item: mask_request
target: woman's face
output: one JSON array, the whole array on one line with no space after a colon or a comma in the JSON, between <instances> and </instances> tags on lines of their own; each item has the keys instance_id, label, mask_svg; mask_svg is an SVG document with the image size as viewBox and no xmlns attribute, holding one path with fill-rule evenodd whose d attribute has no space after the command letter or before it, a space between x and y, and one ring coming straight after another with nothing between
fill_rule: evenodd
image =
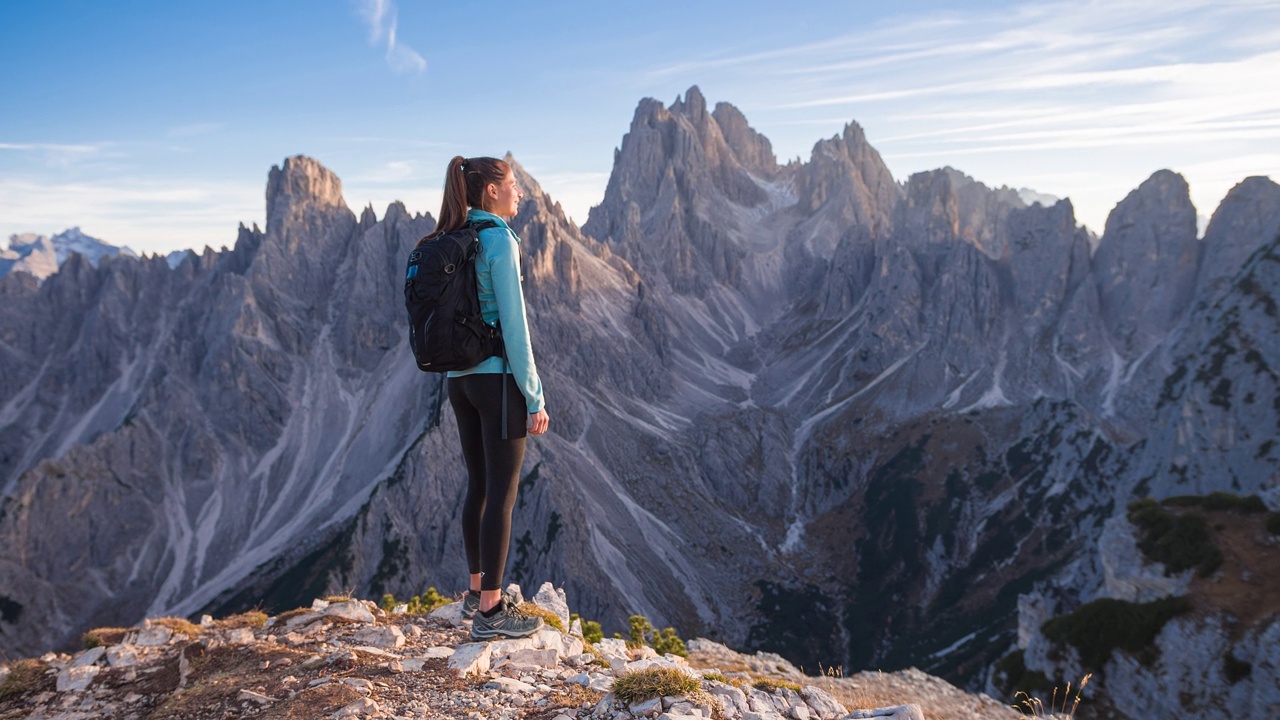
<instances>
[{"instance_id":1,"label":"woman's face","mask_svg":"<svg viewBox=\"0 0 1280 720\"><path fill-rule=\"evenodd\" d=\"M497 184L489 184L486 188L486 210L496 215L507 217L514 217L518 211L518 205L523 195L517 184L512 171L508 170L501 182Z\"/></svg>"}]
</instances>

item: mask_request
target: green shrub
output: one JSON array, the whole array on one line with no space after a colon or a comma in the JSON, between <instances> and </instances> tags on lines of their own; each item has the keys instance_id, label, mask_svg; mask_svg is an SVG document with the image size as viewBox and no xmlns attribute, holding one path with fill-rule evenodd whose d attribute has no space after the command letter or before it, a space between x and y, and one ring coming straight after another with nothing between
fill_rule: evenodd
<instances>
[{"instance_id":1,"label":"green shrub","mask_svg":"<svg viewBox=\"0 0 1280 720\"><path fill-rule=\"evenodd\" d=\"M700 690L701 685L699 680L680 670L673 668L651 668L625 674L615 680L613 691L618 700L628 703L638 702L658 697L671 696L676 697L690 695Z\"/></svg>"},{"instance_id":2,"label":"green shrub","mask_svg":"<svg viewBox=\"0 0 1280 720\"><path fill-rule=\"evenodd\" d=\"M688 653L685 645L673 627L667 627L660 631L656 630L645 616L633 615L629 619L629 635L628 646L634 648L648 645L660 654L674 654L683 657L687 657Z\"/></svg>"},{"instance_id":3,"label":"green shrub","mask_svg":"<svg viewBox=\"0 0 1280 720\"><path fill-rule=\"evenodd\" d=\"M1224 658L1224 673L1229 683L1233 685L1241 680L1250 676L1252 671L1252 667L1251 663L1236 658L1232 653L1228 653Z\"/></svg>"},{"instance_id":4,"label":"green shrub","mask_svg":"<svg viewBox=\"0 0 1280 720\"><path fill-rule=\"evenodd\" d=\"M998 687L1011 695L1016 691L1033 692L1048 690L1051 686L1049 679L1043 672L1028 670L1025 664L1024 650L1019 649L1001 658L995 665L995 677L998 681Z\"/></svg>"},{"instance_id":5,"label":"green shrub","mask_svg":"<svg viewBox=\"0 0 1280 720\"><path fill-rule=\"evenodd\" d=\"M1255 514L1267 512L1267 506L1259 496L1255 495L1250 495L1239 499L1236 509L1248 514Z\"/></svg>"},{"instance_id":6,"label":"green shrub","mask_svg":"<svg viewBox=\"0 0 1280 720\"><path fill-rule=\"evenodd\" d=\"M449 598L440 594L435 587L429 587L426 592L419 596L412 597L404 603L407 607L406 614L413 615L421 615L429 613L437 608L452 602ZM383 596L380 604L383 610L389 613L400 603L392 594L388 593Z\"/></svg>"},{"instance_id":7,"label":"green shrub","mask_svg":"<svg viewBox=\"0 0 1280 720\"><path fill-rule=\"evenodd\" d=\"M594 645L603 639L603 633L600 622L595 621L583 621L582 626L583 637L586 642Z\"/></svg>"},{"instance_id":8,"label":"green shrub","mask_svg":"<svg viewBox=\"0 0 1280 720\"><path fill-rule=\"evenodd\" d=\"M1223 559L1210 534L1207 521L1204 516L1194 512L1179 514L1171 513L1149 498L1129 504L1129 519L1139 528L1140 534L1138 545L1146 556L1165 565L1167 573L1177 573L1195 567L1200 577L1207 577L1219 568Z\"/></svg>"},{"instance_id":9,"label":"green shrub","mask_svg":"<svg viewBox=\"0 0 1280 720\"><path fill-rule=\"evenodd\" d=\"M1043 633L1056 643L1068 643L1076 648L1086 670L1099 671L1116 648L1139 656L1140 660L1149 665L1155 657L1149 652L1156 636L1169 620L1192 609L1190 601L1184 597L1168 597L1148 603L1140 604L1106 598L1093 601L1066 615L1052 618L1043 625Z\"/></svg>"}]
</instances>

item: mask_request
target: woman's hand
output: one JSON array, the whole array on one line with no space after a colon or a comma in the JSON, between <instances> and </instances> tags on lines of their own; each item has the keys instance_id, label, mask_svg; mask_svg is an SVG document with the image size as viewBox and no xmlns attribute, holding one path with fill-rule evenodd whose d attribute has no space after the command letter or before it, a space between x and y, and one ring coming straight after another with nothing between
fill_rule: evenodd
<instances>
[{"instance_id":1,"label":"woman's hand","mask_svg":"<svg viewBox=\"0 0 1280 720\"><path fill-rule=\"evenodd\" d=\"M543 434L547 431L549 423L549 416L545 409L535 413L529 414L528 431L533 434L538 435Z\"/></svg>"}]
</instances>

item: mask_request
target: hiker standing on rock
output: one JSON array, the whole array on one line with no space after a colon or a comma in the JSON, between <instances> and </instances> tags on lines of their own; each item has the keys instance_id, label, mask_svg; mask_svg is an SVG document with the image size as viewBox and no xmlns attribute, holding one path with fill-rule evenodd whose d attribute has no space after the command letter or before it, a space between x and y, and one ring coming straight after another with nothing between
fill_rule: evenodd
<instances>
[{"instance_id":1,"label":"hiker standing on rock","mask_svg":"<svg viewBox=\"0 0 1280 720\"><path fill-rule=\"evenodd\" d=\"M456 156L448 165L439 220L434 236L486 221L494 225L479 231L480 248L474 263L483 322L500 329L505 345L505 357L493 356L468 369L448 372L448 394L456 419L469 479L463 511L462 530L470 577L469 589L463 601L464 616L473 618L471 638L522 637L534 633L542 624L541 619L523 614L510 604L501 589L510 542L511 517L516 499L527 433L542 434L548 430L549 419L531 347L520 269L520 240L504 220L516 215L523 195L507 162L493 158Z\"/></svg>"}]
</instances>

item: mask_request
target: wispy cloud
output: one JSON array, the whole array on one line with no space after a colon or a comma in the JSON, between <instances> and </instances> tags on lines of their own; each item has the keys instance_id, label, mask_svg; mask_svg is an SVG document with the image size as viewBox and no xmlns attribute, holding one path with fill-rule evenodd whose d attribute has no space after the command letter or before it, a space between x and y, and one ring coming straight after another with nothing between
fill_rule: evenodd
<instances>
[{"instance_id":1,"label":"wispy cloud","mask_svg":"<svg viewBox=\"0 0 1280 720\"><path fill-rule=\"evenodd\" d=\"M422 56L407 45L397 41L398 13L393 0L358 0L359 14L368 26L370 43L385 46L385 60L394 72L404 74L425 72L427 64Z\"/></svg>"},{"instance_id":2,"label":"wispy cloud","mask_svg":"<svg viewBox=\"0 0 1280 720\"><path fill-rule=\"evenodd\" d=\"M220 247L235 242L237 222L262 222L263 210L260 185L209 182L192 178L163 181L125 177L99 181L60 182L29 179L0 179L0 216L3 220L3 234L26 232L53 234L74 225L82 227L86 233L117 245L127 245L139 252L167 252L179 247L199 248L205 245ZM173 227L182 227L181 236L175 235Z\"/></svg>"},{"instance_id":3,"label":"wispy cloud","mask_svg":"<svg viewBox=\"0 0 1280 720\"><path fill-rule=\"evenodd\" d=\"M1131 0L1127 2L1031 0L998 10L948 11L915 18L890 18L872 26L795 45L758 48L738 54L700 54L647 71L639 81L664 84L695 82L740 105L784 157L804 153L811 145L815 111L845 118L833 130L856 118L897 175L963 161L963 169L999 183L1058 177L1062 181L1039 189L1075 199L1090 197L1092 204L1077 202L1077 209L1089 224L1098 225L1116 199L1097 198L1098 178L1109 173L1129 181L1166 166L1186 170L1195 194L1198 183L1208 183L1202 194L1221 196L1224 172L1198 177L1208 158L1228 157L1234 160L1214 166L1238 172L1280 174L1272 155L1262 152L1280 140L1280 94L1271 90L1280 74L1280 5L1268 0ZM1086 176L1092 186L1077 185Z\"/></svg>"}]
</instances>

